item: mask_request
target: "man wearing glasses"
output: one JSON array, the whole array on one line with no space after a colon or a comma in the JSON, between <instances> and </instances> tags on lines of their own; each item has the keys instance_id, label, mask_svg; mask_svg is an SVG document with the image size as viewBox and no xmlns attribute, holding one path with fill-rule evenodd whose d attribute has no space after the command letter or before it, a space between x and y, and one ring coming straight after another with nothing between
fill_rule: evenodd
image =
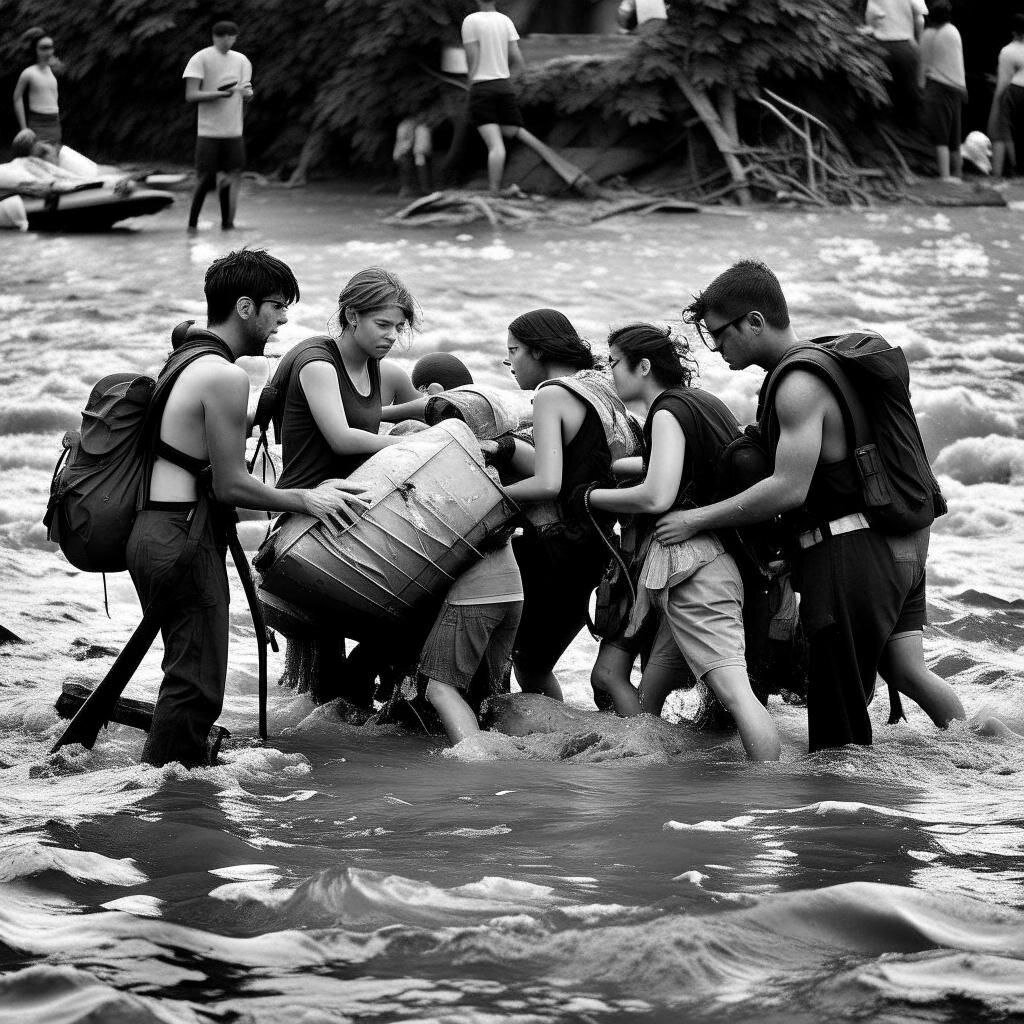
<instances>
[{"instance_id":1,"label":"man wearing glasses","mask_svg":"<svg viewBox=\"0 0 1024 1024\"><path fill-rule=\"evenodd\" d=\"M953 689L924 665L922 633L926 620L925 581L928 529L900 538L890 538L869 526L838 399L821 377L797 365L783 373L770 408L759 411L774 465L773 474L732 498L703 508L668 513L659 520L655 535L663 544L678 543L701 531L752 525L782 514L794 537L794 584L801 594L800 618L809 642L808 730L810 751L850 743L871 744L872 728L868 710L877 674L918 703L940 727L966 715ZM684 318L695 325L706 346L719 354L734 371L757 365L770 374L791 349L801 344L791 324L786 300L776 277L762 262L741 261L720 275L683 311Z\"/></svg>"}]
</instances>

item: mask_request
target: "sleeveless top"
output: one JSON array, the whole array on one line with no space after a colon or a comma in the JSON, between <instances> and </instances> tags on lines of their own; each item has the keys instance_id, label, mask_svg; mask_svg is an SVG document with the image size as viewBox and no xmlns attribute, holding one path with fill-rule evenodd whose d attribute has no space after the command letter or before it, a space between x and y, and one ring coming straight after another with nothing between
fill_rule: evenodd
<instances>
[{"instance_id":1,"label":"sleeveless top","mask_svg":"<svg viewBox=\"0 0 1024 1024\"><path fill-rule=\"evenodd\" d=\"M671 413L679 425L685 437L684 462L678 490L672 509L693 508L712 503L715 499L714 491L716 463L721 449L741 434L738 422L729 408L717 397L701 389L696 388L674 389L667 390L657 397L650 407L643 429L647 453L651 451L654 414L663 409ZM644 468L646 473L649 455L644 456Z\"/></svg>"},{"instance_id":2,"label":"sleeveless top","mask_svg":"<svg viewBox=\"0 0 1024 1024\"><path fill-rule=\"evenodd\" d=\"M300 343L300 350L294 356L288 381L282 417L281 436L284 468L276 486L280 488L312 488L329 479L345 478L369 457L369 453L341 455L334 452L316 424L300 381L301 370L311 362L328 362L336 371L339 396L349 427L377 434L381 420L381 381L379 360L368 360L370 391L365 397L357 391L349 376L335 342L329 337L319 336Z\"/></svg>"},{"instance_id":3,"label":"sleeveless top","mask_svg":"<svg viewBox=\"0 0 1024 1024\"><path fill-rule=\"evenodd\" d=\"M857 512L865 512L860 482L853 454L851 450L844 458L831 462L819 462L815 468L803 507L782 515L788 529L798 533L818 527L823 523ZM760 410L759 424L762 428L762 437L766 440L773 463L779 440L778 418L773 405Z\"/></svg>"}]
</instances>

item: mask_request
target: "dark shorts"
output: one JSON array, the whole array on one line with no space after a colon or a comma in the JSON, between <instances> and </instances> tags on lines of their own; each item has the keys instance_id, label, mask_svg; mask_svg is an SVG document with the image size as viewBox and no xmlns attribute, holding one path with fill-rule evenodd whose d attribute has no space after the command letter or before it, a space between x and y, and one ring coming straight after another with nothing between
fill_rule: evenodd
<instances>
[{"instance_id":1,"label":"dark shorts","mask_svg":"<svg viewBox=\"0 0 1024 1024\"><path fill-rule=\"evenodd\" d=\"M62 144L62 130L59 114L37 112L26 108L26 127L35 132L39 141L49 143L59 149Z\"/></svg>"},{"instance_id":2,"label":"dark shorts","mask_svg":"<svg viewBox=\"0 0 1024 1024\"><path fill-rule=\"evenodd\" d=\"M994 141L1013 142L1018 147L1024 150L1024 86L1010 84L1004 91L999 104ZM1024 154L1018 152L1017 157L1018 163L1024 159Z\"/></svg>"},{"instance_id":3,"label":"dark shorts","mask_svg":"<svg viewBox=\"0 0 1024 1024\"><path fill-rule=\"evenodd\" d=\"M469 693L475 675L482 664L486 669L492 694L499 691L509 663L522 611L521 600L488 604L466 605L445 603L424 645L418 671L420 675L452 686L464 693Z\"/></svg>"},{"instance_id":4,"label":"dark shorts","mask_svg":"<svg viewBox=\"0 0 1024 1024\"><path fill-rule=\"evenodd\" d=\"M958 151L962 141L962 117L963 97L961 92L952 86L929 79L926 83L924 97L924 121L929 140L934 146L946 146L952 151Z\"/></svg>"},{"instance_id":5,"label":"dark shorts","mask_svg":"<svg viewBox=\"0 0 1024 1024\"><path fill-rule=\"evenodd\" d=\"M515 94L510 82L506 78L498 80L472 83L469 94L469 119L474 126L494 124L520 127L524 123L516 101Z\"/></svg>"},{"instance_id":6,"label":"dark shorts","mask_svg":"<svg viewBox=\"0 0 1024 1024\"><path fill-rule=\"evenodd\" d=\"M196 170L199 175L207 175L222 172L228 173L241 170L245 167L246 155L244 139L240 136L231 138L217 138L197 137L195 158Z\"/></svg>"}]
</instances>

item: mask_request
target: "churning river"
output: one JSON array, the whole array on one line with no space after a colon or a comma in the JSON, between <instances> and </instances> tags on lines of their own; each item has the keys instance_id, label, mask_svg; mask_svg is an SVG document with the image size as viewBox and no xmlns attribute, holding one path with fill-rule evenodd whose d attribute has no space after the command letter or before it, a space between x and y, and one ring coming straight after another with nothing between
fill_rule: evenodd
<instances>
[{"instance_id":1,"label":"churning river","mask_svg":"<svg viewBox=\"0 0 1024 1024\"><path fill-rule=\"evenodd\" d=\"M183 205L106 236L0 235L0 623L25 641L0 648L0 1023L94 1022L586 1021L1005 1021L1024 1013L1024 743L955 727L941 733L911 704L908 722L888 728L884 696L873 706L876 744L807 756L804 711L772 699L784 744L781 764L749 766L736 739L650 718L624 721L593 712L588 677L595 645L580 637L561 666L572 714L563 729L515 740L492 733L448 750L441 740L349 726L290 691L271 687L269 745L245 744L256 731L256 657L242 592L234 581L231 660L223 722L238 740L209 771L138 767L143 733L114 725L89 753L76 746L47 755L62 726L52 706L64 680L98 681L140 616L128 575L110 578L110 619L99 577L73 571L46 541L40 522L62 431L76 425L90 386L107 371L158 368L177 320L201 317L205 267L232 245L263 245L295 267L303 293L277 348L324 329L341 284L360 267L381 263L402 275L422 304L423 325L402 363L439 347L460 353L481 383L509 383L501 364L507 322L532 307L557 306L599 347L610 325L637 319L674 320L690 295L736 258L758 256L776 268L803 336L869 325L906 349L922 430L951 507L933 531L926 652L929 664L954 683L971 715L984 708L1024 732L1024 210L896 208L815 213L623 217L576 229L547 225L496 235L488 227L398 230L378 222L390 201L315 187L302 192L262 191L243 196L239 217L252 229L185 237ZM700 351L703 383L749 421L759 379ZM154 650L127 692L151 700L159 676ZM263 528L252 522L242 532L253 548Z\"/></svg>"}]
</instances>

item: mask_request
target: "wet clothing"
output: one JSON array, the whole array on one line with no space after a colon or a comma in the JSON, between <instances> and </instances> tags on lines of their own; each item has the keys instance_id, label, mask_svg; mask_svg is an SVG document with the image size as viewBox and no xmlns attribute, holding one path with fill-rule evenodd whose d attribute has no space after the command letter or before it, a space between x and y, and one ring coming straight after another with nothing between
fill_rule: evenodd
<instances>
[{"instance_id":1,"label":"wet clothing","mask_svg":"<svg viewBox=\"0 0 1024 1024\"><path fill-rule=\"evenodd\" d=\"M871 745L873 732L867 706L873 697L879 664L887 642L895 633L915 631L924 626L924 564L927 548L927 530L906 538L890 538L869 527L832 535L828 524L865 511L852 455L836 462L819 464L814 473L803 509L784 517L794 539L812 529L820 542L793 546L793 588L801 594L799 617L809 646L808 683L808 731L810 751L852 743ZM761 409L762 432L773 456L778 443L778 429L773 407ZM894 548L900 553L901 563L896 562Z\"/></svg>"},{"instance_id":2,"label":"wet clothing","mask_svg":"<svg viewBox=\"0 0 1024 1024\"><path fill-rule=\"evenodd\" d=\"M305 341L286 357L292 359L282 418L281 438L283 449L283 471L277 483L278 488L312 488L329 479L346 478L368 458L368 454L339 455L332 450L316 423L301 385L300 374L303 368L313 362L328 362L337 373L339 395L349 427L377 434L381 420L381 379L379 361L371 359L368 363L370 393L362 396L351 381L335 342L328 336L318 336Z\"/></svg>"},{"instance_id":3,"label":"wet clothing","mask_svg":"<svg viewBox=\"0 0 1024 1024\"><path fill-rule=\"evenodd\" d=\"M452 686L467 695L480 671L482 682L487 691L483 696L502 692L524 602L519 600L484 604L459 604L445 603L424 645L418 670L420 675Z\"/></svg>"},{"instance_id":4,"label":"wet clothing","mask_svg":"<svg viewBox=\"0 0 1024 1024\"><path fill-rule=\"evenodd\" d=\"M226 568L226 543L212 510L190 566L168 590L160 590L186 542L195 502L152 503L137 515L127 546L128 569L144 609L158 592L164 609L161 619L161 634L164 642L163 677L154 711L153 722L141 757L144 762L158 766L177 760L187 768L208 764L207 738L222 709L227 672L229 591Z\"/></svg>"},{"instance_id":5,"label":"wet clothing","mask_svg":"<svg viewBox=\"0 0 1024 1024\"><path fill-rule=\"evenodd\" d=\"M522 576L524 605L515 651L515 663L536 671L549 671L585 624L590 595L599 583L608 555L607 548L589 523L581 522L571 508L569 498L584 484L611 481L611 457L605 432L597 412L588 405L584 419L577 433L564 447L562 484L556 503L562 520L540 528L531 527L521 536L513 539L513 549Z\"/></svg>"}]
</instances>

